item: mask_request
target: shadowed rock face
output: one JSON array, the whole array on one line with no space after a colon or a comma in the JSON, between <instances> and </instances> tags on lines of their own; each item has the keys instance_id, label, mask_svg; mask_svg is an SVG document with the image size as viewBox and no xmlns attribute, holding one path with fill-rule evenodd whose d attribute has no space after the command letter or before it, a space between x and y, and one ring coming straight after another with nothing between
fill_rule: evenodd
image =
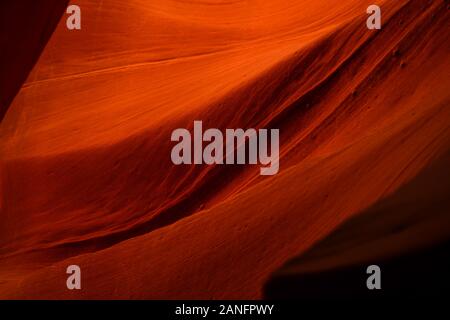
<instances>
[{"instance_id":1,"label":"shadowed rock face","mask_svg":"<svg viewBox=\"0 0 450 320\"><path fill-rule=\"evenodd\" d=\"M444 296L450 285L450 276L448 271L450 267L450 153L449 152L396 192L348 221L301 256L293 259L278 270L271 276L265 286L265 297L275 299L310 299L327 298L336 299L359 298L405 298L433 296ZM381 290L367 290L366 280L369 276L366 272L367 267L373 264L378 265L381 269Z\"/></svg>"},{"instance_id":2,"label":"shadowed rock face","mask_svg":"<svg viewBox=\"0 0 450 320\"><path fill-rule=\"evenodd\" d=\"M0 109L0 121L2 120L10 105L13 99L28 76L31 70L36 62L65 10L69 0L44 0L40 1L26 0L17 0L15 1L0 1L0 8Z\"/></svg>"}]
</instances>

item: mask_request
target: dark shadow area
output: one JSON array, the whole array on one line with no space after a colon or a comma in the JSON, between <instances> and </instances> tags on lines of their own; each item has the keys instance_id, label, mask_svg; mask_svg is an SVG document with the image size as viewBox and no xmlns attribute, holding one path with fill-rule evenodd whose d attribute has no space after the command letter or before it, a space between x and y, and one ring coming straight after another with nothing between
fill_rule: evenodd
<instances>
[{"instance_id":1,"label":"dark shadow area","mask_svg":"<svg viewBox=\"0 0 450 320\"><path fill-rule=\"evenodd\" d=\"M270 299L400 299L433 297L440 298L449 296L450 282L450 159L448 152L407 184L394 193L348 221L305 253L291 260L273 274L264 286L264 297ZM372 273L368 274L366 270L369 265L378 265L381 270L381 289L368 290L366 282Z\"/></svg>"},{"instance_id":2,"label":"dark shadow area","mask_svg":"<svg viewBox=\"0 0 450 320\"><path fill-rule=\"evenodd\" d=\"M25 81L66 9L68 4L67 0L9 0L0 2L0 103L0 122L6 113L10 104Z\"/></svg>"}]
</instances>

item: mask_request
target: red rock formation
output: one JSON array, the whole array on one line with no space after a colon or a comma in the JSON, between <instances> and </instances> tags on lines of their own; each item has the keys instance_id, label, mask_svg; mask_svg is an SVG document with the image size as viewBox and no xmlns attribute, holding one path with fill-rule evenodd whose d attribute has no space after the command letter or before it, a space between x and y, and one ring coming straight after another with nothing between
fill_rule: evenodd
<instances>
[{"instance_id":1,"label":"red rock formation","mask_svg":"<svg viewBox=\"0 0 450 320\"><path fill-rule=\"evenodd\" d=\"M237 1L231 2L163 1L82 1L82 30L68 32L63 18L0 125L1 202L0 237L0 298L259 298L265 279L291 257L305 251L347 219L399 188L450 146L449 107L448 11L443 1L382 1L383 27L380 31L366 30L366 0L344 0L330 6L328 1ZM171 130L189 126L198 118L209 128L280 128L280 174L261 178L258 166L175 166L170 162ZM83 290L67 291L65 267L77 263L83 271Z\"/></svg>"}]
</instances>

